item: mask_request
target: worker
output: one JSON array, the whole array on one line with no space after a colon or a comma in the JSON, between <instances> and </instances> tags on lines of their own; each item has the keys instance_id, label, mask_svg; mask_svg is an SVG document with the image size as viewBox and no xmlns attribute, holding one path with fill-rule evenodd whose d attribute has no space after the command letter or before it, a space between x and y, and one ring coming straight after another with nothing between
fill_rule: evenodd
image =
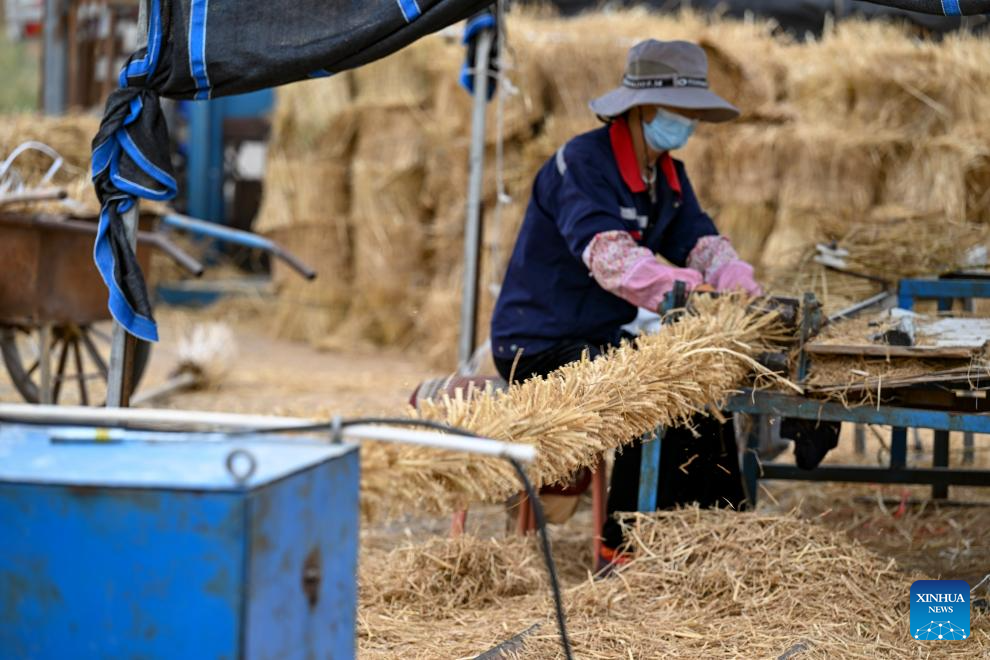
<instances>
[{"instance_id":1,"label":"worker","mask_svg":"<svg viewBox=\"0 0 990 660\"><path fill-rule=\"evenodd\" d=\"M571 139L540 168L493 315L491 331L493 355L497 369L505 380L521 381L546 374L587 354L592 359L623 340L622 326L636 319L638 307L656 311L678 281L685 283L687 291L741 291L752 296L762 295L751 266L742 260L701 207L682 164L670 154L686 145L698 122L724 122L736 118L740 111L709 89L706 52L689 42L646 40L631 48L621 86L590 103L590 108L606 125ZM689 429L668 429L661 445L661 469L658 507L665 508L695 502L706 507L739 507L744 499L732 426L698 415ZM615 513L637 509L641 446L635 442L616 455L607 506L609 515L602 533L604 547L599 562L603 567L624 559L618 551L624 541Z\"/></svg>"}]
</instances>

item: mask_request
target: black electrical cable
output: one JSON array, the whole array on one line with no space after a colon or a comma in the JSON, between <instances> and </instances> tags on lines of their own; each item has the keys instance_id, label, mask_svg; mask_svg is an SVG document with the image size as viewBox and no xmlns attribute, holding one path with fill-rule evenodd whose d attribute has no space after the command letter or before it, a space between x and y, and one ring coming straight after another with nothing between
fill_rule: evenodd
<instances>
[{"instance_id":1,"label":"black electrical cable","mask_svg":"<svg viewBox=\"0 0 990 660\"><path fill-rule=\"evenodd\" d=\"M541 541L541 549L550 581L561 645L566 660L573 660L573 655L566 627L566 620L557 572L552 553L545 515L538 495L520 462L509 456L501 456L512 466L523 486L533 511ZM334 421L302 426L276 427L239 431L230 435L323 431L335 431L346 427L366 425L415 426L473 438L482 438L477 434L465 429L430 420L380 417L368 417Z\"/></svg>"}]
</instances>

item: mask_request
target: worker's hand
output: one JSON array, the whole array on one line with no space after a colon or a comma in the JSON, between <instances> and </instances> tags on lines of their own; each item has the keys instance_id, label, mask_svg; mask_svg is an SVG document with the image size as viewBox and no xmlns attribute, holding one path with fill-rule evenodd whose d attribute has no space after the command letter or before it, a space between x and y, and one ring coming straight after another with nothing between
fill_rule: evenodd
<instances>
[{"instance_id":1,"label":"worker's hand","mask_svg":"<svg viewBox=\"0 0 990 660\"><path fill-rule=\"evenodd\" d=\"M760 297L763 292L762 288L755 280L753 276L753 267L742 260L734 259L723 265L708 278L707 284L713 285L718 292L726 292L742 291L753 297Z\"/></svg>"},{"instance_id":2,"label":"worker's hand","mask_svg":"<svg viewBox=\"0 0 990 660\"><path fill-rule=\"evenodd\" d=\"M694 288L692 292L697 294L700 293L715 293L716 289L713 285L704 283Z\"/></svg>"}]
</instances>

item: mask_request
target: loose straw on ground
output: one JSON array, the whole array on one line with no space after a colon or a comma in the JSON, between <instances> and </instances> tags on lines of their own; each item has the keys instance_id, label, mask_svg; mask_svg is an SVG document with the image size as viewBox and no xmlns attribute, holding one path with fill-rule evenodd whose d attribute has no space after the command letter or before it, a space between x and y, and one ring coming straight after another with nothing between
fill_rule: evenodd
<instances>
[{"instance_id":1,"label":"loose straw on ground","mask_svg":"<svg viewBox=\"0 0 990 660\"><path fill-rule=\"evenodd\" d=\"M776 658L800 647L800 658L929 657L985 657L990 650L990 617L974 609L970 639L936 647L910 638L908 593L912 582L927 576L910 573L817 521L802 520L793 514L772 515L715 510L686 509L635 517L627 531L636 558L610 580L572 579L565 585L565 601L577 658ZM464 537L438 540L389 552L373 551L363 558L360 577L359 655L363 658L473 657L539 622L539 627L526 636L517 657L545 660L560 657L543 577L531 539L488 540ZM565 574L580 557L573 555L569 537L558 541L558 560Z\"/></svg>"}]
</instances>

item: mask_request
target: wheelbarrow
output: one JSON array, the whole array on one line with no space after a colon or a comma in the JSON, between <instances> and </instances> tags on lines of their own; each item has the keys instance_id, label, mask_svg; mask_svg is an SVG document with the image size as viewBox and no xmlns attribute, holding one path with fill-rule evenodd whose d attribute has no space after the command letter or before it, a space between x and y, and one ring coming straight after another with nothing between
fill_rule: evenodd
<instances>
[{"instance_id":1,"label":"wheelbarrow","mask_svg":"<svg viewBox=\"0 0 990 660\"><path fill-rule=\"evenodd\" d=\"M7 271L0 279L0 353L15 390L29 403L102 405L106 398L111 335L111 322L105 286L91 258L97 226L96 220L57 215L0 212L0 261ZM144 273L148 274L152 249L160 250L196 278L203 273L203 265L172 243L164 228L169 227L201 234L262 250L284 260L309 280L317 274L275 243L257 235L174 214L159 216L143 214L139 223L137 257ZM135 389L147 365L152 345L146 342L138 342L131 362L130 387Z\"/></svg>"}]
</instances>

